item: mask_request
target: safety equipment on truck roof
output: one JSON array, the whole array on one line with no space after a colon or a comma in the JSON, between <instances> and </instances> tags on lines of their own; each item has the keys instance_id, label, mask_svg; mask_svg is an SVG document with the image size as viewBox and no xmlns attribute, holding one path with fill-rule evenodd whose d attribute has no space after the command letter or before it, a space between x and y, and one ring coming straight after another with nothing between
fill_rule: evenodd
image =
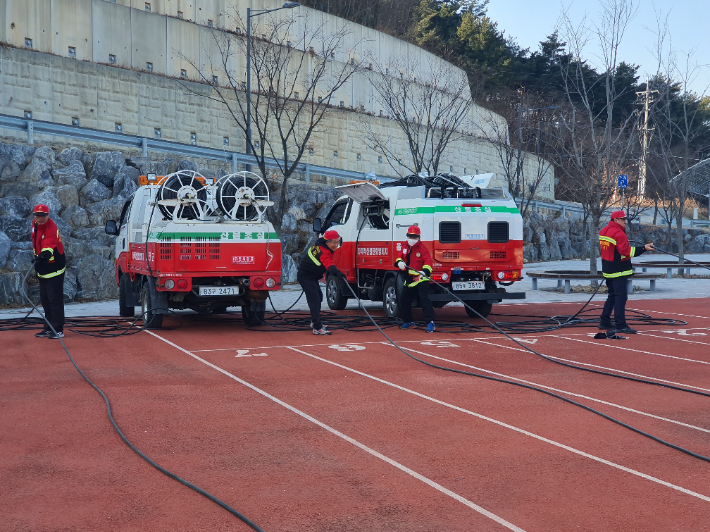
<instances>
[{"instance_id":1,"label":"safety equipment on truck roof","mask_svg":"<svg viewBox=\"0 0 710 532\"><path fill-rule=\"evenodd\" d=\"M190 170L183 170L166 176L157 194L158 205L161 212L166 219L203 220L212 213L208 203L208 191L205 185L205 178L197 172Z\"/></svg>"},{"instance_id":2,"label":"safety equipment on truck roof","mask_svg":"<svg viewBox=\"0 0 710 532\"><path fill-rule=\"evenodd\" d=\"M269 190L264 180L259 176L251 172L243 171L221 177L216 185L216 199L217 205L221 211L232 219L240 221L247 221L263 218L266 208L274 204L269 198Z\"/></svg>"}]
</instances>

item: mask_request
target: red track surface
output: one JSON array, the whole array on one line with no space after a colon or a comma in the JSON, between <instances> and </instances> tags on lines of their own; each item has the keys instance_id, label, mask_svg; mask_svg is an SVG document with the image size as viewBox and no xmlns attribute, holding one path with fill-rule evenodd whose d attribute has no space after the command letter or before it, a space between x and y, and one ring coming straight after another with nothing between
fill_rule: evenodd
<instances>
[{"instance_id":1,"label":"red track surface","mask_svg":"<svg viewBox=\"0 0 710 532\"><path fill-rule=\"evenodd\" d=\"M215 495L267 531L366 530L411 531L566 530L710 530L710 464L662 445L558 399L512 385L432 369L403 355L377 332L337 332L331 337L315 337L306 332L284 333L245 331L241 320L214 323L188 318L165 321L180 328L111 339L96 339L68 333L65 342L80 367L110 398L115 418L127 437L157 463ZM29 331L3 332L5 349L0 361L0 530L250 530L246 525L202 496L159 473L127 448L110 426L101 397L79 376L58 342L35 338ZM535 356L497 334L428 334L390 329L386 332L414 355L435 364L540 385L697 453L710 457L710 398L566 368ZM710 299L686 301L631 301L628 307L688 321L687 327L647 326L626 341L591 340L594 328L522 336L534 349L551 356L710 392ZM579 305L502 305L497 311L541 316L574 312ZM441 317L462 320L462 308L438 311Z\"/></svg>"}]
</instances>

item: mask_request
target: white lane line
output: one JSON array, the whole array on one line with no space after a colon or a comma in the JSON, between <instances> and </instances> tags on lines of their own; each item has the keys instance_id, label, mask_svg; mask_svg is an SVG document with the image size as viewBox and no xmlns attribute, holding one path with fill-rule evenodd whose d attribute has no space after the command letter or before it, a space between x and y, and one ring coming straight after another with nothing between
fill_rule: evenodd
<instances>
[{"instance_id":1,"label":"white lane line","mask_svg":"<svg viewBox=\"0 0 710 532\"><path fill-rule=\"evenodd\" d=\"M612 368L563 358L550 355L545 355L549 358L568 363L581 366L585 366L596 369L612 372L623 375L627 375L639 378L670 384L677 386L699 390L705 392L710 392L710 389L704 388L683 383L676 382L645 375L624 371L616 368ZM522 348L492 343L484 340L474 340L473 341L489 345L506 349L528 353L530 352Z\"/></svg>"},{"instance_id":2,"label":"white lane line","mask_svg":"<svg viewBox=\"0 0 710 532\"><path fill-rule=\"evenodd\" d=\"M707 429L655 415L592 397L552 387L526 380L471 365L437 356L410 348L406 348L410 352L420 354L435 359L483 372L503 378L542 388L566 395L582 398L633 413L682 426L703 432L710 433L710 429ZM394 347L387 342L382 342L383 345Z\"/></svg>"},{"instance_id":3,"label":"white lane line","mask_svg":"<svg viewBox=\"0 0 710 532\"><path fill-rule=\"evenodd\" d=\"M639 336L646 336L669 340L678 341L695 344L704 345L710 345L710 343L706 342L702 342L684 339L671 336L662 336L658 335L650 334L645 331L639 331Z\"/></svg>"},{"instance_id":4,"label":"white lane line","mask_svg":"<svg viewBox=\"0 0 710 532\"><path fill-rule=\"evenodd\" d=\"M193 353L154 333L149 330L145 330L151 335L157 338L197 360L245 386L327 431L411 476L494 521L508 529L518 532L525 532L524 530L498 516L415 471L348 436L273 396L261 389L245 381L223 369L201 358Z\"/></svg>"},{"instance_id":5,"label":"white lane line","mask_svg":"<svg viewBox=\"0 0 710 532\"><path fill-rule=\"evenodd\" d=\"M627 308L627 311L632 310L645 313L653 313L666 315L670 315L688 317L706 319L710 319L710 317L708 316L686 315L688 314L673 313L665 311L644 310Z\"/></svg>"},{"instance_id":6,"label":"white lane line","mask_svg":"<svg viewBox=\"0 0 710 532\"><path fill-rule=\"evenodd\" d=\"M291 349L304 355L329 364L392 387L429 401L492 423L499 426L530 437L578 455L623 471L708 502L710 502L710 497L687 489L635 470L596 456L566 445L503 422L443 401L354 369L292 347Z\"/></svg>"},{"instance_id":7,"label":"white lane line","mask_svg":"<svg viewBox=\"0 0 710 532\"><path fill-rule=\"evenodd\" d=\"M593 342L565 336L557 336L556 338L594 345L598 347L603 347L645 354L678 360L710 365L710 362L687 358L668 355L652 352L636 349L623 347L615 344L608 344L610 343L601 344Z\"/></svg>"}]
</instances>

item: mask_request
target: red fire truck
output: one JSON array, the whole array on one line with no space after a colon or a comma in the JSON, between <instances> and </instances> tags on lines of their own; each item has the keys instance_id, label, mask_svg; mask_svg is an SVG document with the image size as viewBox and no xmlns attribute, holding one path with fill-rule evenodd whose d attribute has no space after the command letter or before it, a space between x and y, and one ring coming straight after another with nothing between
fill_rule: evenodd
<instances>
[{"instance_id":1,"label":"red fire truck","mask_svg":"<svg viewBox=\"0 0 710 532\"><path fill-rule=\"evenodd\" d=\"M241 172L225 176L217 180L205 177L194 171L180 171L166 176L151 174L140 178L140 187L123 207L119 222L109 221L106 225L106 233L116 236L115 267L120 296L119 305L120 316L135 316L135 306L140 306L143 323L148 328L160 328L165 314L171 309L191 309L202 314L226 312L227 307L240 306L244 321L250 326L263 322L268 291L281 289L281 245L272 225L264 217L266 207L272 204L266 184L259 176L250 172Z\"/></svg>"},{"instance_id":2,"label":"red fire truck","mask_svg":"<svg viewBox=\"0 0 710 532\"><path fill-rule=\"evenodd\" d=\"M492 304L507 299L525 299L525 292L511 293L504 288L520 280L523 266L523 225L520 213L512 197L503 188L486 188L494 174L458 177L450 174L442 174L432 178L412 176L394 182L379 184L364 182L338 187L344 195L335 202L324 221L314 220L314 230L319 233L329 229L336 229L342 237L342 246L335 252L334 261L337 267L347 275L347 281L360 298L383 302L386 315L393 318L399 315L398 296L404 279L393 263L400 252L408 226L417 225L421 228L421 239L431 252L433 261L433 280L446 287L484 317L491 312ZM325 279L327 301L330 309L343 309L352 293L337 277L329 276ZM456 299L434 283L430 283L430 298L435 307L441 307ZM467 308L467 313L472 317L478 316Z\"/></svg>"}]
</instances>

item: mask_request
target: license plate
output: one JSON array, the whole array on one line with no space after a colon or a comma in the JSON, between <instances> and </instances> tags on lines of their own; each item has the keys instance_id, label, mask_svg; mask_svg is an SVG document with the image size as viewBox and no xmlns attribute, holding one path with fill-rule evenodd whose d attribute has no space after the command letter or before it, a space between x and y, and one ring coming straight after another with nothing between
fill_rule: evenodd
<instances>
[{"instance_id":1,"label":"license plate","mask_svg":"<svg viewBox=\"0 0 710 532\"><path fill-rule=\"evenodd\" d=\"M453 290L484 290L485 286L483 281L466 281L464 282L452 282L452 286Z\"/></svg>"},{"instance_id":2,"label":"license plate","mask_svg":"<svg viewBox=\"0 0 710 532\"><path fill-rule=\"evenodd\" d=\"M218 296L235 295L239 295L239 286L212 287L208 287L201 286L199 289L199 296Z\"/></svg>"}]
</instances>

